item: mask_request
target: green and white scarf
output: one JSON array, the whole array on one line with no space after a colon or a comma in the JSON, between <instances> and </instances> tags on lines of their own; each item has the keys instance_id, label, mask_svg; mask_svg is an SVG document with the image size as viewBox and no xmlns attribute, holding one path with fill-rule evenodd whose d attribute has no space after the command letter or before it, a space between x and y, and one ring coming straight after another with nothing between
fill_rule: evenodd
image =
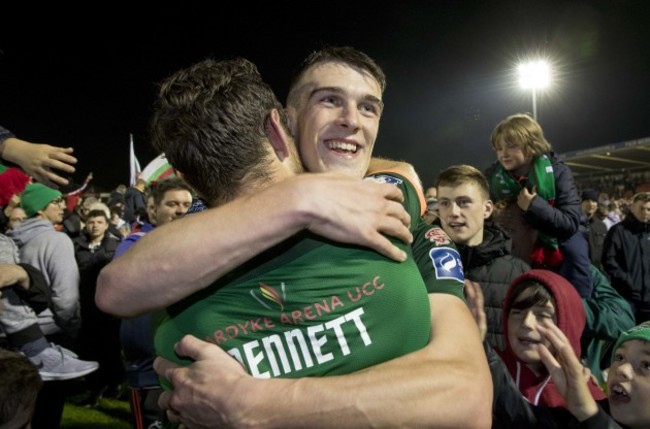
<instances>
[{"instance_id":1,"label":"green and white scarf","mask_svg":"<svg viewBox=\"0 0 650 429\"><path fill-rule=\"evenodd\" d=\"M555 205L556 190L555 187L555 179L551 162L547 155L541 155L533 161L532 170L532 174L529 173L528 180L532 185L536 187L536 193L547 201L551 206ZM514 201L523 188L521 182L499 164L491 178L490 183L492 194L496 196L497 201ZM556 266L561 263L562 257L559 251L559 244L556 238L540 232L538 236L541 245L536 247L531 255L531 263L541 265Z\"/></svg>"}]
</instances>

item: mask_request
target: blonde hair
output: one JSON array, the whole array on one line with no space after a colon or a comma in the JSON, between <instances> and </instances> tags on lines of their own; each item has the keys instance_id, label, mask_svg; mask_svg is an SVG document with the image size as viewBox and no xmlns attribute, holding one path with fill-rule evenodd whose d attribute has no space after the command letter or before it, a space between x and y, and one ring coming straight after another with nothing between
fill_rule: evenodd
<instances>
[{"instance_id":1,"label":"blonde hair","mask_svg":"<svg viewBox=\"0 0 650 429\"><path fill-rule=\"evenodd\" d=\"M525 154L531 154L534 156L538 156L549 153L552 149L551 144L545 139L541 125L530 116L526 114L514 114L501 121L494 129L491 135L491 144L494 151L503 142L514 144L521 148Z\"/></svg>"}]
</instances>

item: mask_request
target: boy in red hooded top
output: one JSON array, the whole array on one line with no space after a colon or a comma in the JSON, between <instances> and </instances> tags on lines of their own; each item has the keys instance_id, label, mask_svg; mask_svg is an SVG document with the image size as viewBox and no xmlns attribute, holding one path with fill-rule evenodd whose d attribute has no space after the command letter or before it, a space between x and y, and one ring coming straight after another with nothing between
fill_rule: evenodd
<instances>
[{"instance_id":1,"label":"boy in red hooded top","mask_svg":"<svg viewBox=\"0 0 650 429\"><path fill-rule=\"evenodd\" d=\"M535 269L516 278L509 287L504 304L503 321L506 340L506 349L499 353L521 394L533 405L566 408L566 403L557 389L541 359L539 350L541 345L551 348L550 343L537 329L539 324L553 322L566 336L576 355L580 356L580 340L586 321L585 311L580 297L573 286L563 277L551 271ZM588 386L595 400L604 400L607 396L591 379Z\"/></svg>"}]
</instances>

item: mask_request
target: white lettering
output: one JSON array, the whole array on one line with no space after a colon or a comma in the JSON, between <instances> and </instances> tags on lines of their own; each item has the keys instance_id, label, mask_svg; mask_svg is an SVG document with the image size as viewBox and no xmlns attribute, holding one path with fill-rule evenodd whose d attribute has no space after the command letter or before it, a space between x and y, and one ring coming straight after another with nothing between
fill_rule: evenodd
<instances>
[{"instance_id":1,"label":"white lettering","mask_svg":"<svg viewBox=\"0 0 650 429\"><path fill-rule=\"evenodd\" d=\"M297 341L306 367L309 368L314 365L309 349L302 331L298 329L294 329L284 333L295 370L302 370L302 363L296 347L295 341Z\"/></svg>"},{"instance_id":2,"label":"white lettering","mask_svg":"<svg viewBox=\"0 0 650 429\"><path fill-rule=\"evenodd\" d=\"M329 353L323 354L321 350L323 346L327 341L327 337L326 334L319 337L315 336L324 330L323 324L319 324L321 325L311 326L307 329L308 335L311 341L312 348L315 354L319 365L327 362L333 359L333 354Z\"/></svg>"},{"instance_id":3,"label":"white lettering","mask_svg":"<svg viewBox=\"0 0 650 429\"><path fill-rule=\"evenodd\" d=\"M345 315L346 320L353 320L359 332L364 343L364 345L369 346L372 342L366 328L361 319L361 316L364 312L363 308L359 308Z\"/></svg>"},{"instance_id":4,"label":"white lettering","mask_svg":"<svg viewBox=\"0 0 650 429\"><path fill-rule=\"evenodd\" d=\"M277 364L276 355L279 356L282 363L283 373L290 372L289 362L285 353L281 338L279 335L272 335L267 337L263 338L262 343L272 371L273 376L277 377L281 374ZM275 348L276 353L274 353L273 348Z\"/></svg>"},{"instance_id":5,"label":"white lettering","mask_svg":"<svg viewBox=\"0 0 650 429\"><path fill-rule=\"evenodd\" d=\"M250 342L243 345L244 353L245 358L248 363L249 368L253 377L260 378L269 378L271 377L268 371L260 373L258 367L259 363L264 359L264 355L262 353L254 354L253 350L259 347L259 341L255 340Z\"/></svg>"},{"instance_id":6,"label":"white lettering","mask_svg":"<svg viewBox=\"0 0 650 429\"><path fill-rule=\"evenodd\" d=\"M336 359L337 349L343 357L352 354L349 341L359 337L366 348L373 343L362 319L364 312L363 308L358 308L353 311L322 324L311 326L301 329L297 328L287 331L270 335L261 339L248 342L237 348L231 349L227 352L245 366L253 377L260 378L277 377L317 365L321 365ZM336 339L336 341L328 341L328 336Z\"/></svg>"}]
</instances>

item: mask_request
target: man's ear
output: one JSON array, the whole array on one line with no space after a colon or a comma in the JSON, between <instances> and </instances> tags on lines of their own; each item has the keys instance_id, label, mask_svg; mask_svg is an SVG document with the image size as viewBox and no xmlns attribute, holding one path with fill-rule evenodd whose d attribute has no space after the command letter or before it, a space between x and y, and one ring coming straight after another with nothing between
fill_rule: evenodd
<instances>
[{"instance_id":1,"label":"man's ear","mask_svg":"<svg viewBox=\"0 0 650 429\"><path fill-rule=\"evenodd\" d=\"M486 200L485 204L484 213L484 219L488 219L492 214L494 210L494 205L492 201L493 200Z\"/></svg>"},{"instance_id":2,"label":"man's ear","mask_svg":"<svg viewBox=\"0 0 650 429\"><path fill-rule=\"evenodd\" d=\"M266 135L279 160L282 161L290 154L288 144L290 138L281 121L280 114L277 109L273 109L267 119L265 130Z\"/></svg>"}]
</instances>

